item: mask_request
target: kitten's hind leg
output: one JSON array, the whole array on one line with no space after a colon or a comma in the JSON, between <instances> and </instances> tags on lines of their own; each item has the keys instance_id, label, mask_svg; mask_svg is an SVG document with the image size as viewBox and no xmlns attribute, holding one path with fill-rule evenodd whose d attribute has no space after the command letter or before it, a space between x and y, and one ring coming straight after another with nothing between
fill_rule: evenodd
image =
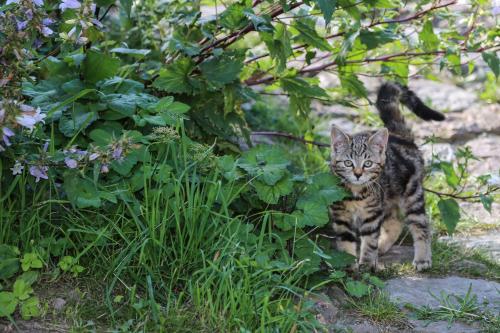
<instances>
[{"instance_id":1,"label":"kitten's hind leg","mask_svg":"<svg viewBox=\"0 0 500 333\"><path fill-rule=\"evenodd\" d=\"M409 198L406 200L404 209L406 217L404 222L407 224L412 236L414 244L414 255L413 266L419 271L432 267L431 240L431 230L429 222L425 212L425 204L424 200L423 189L420 188L417 195Z\"/></svg>"},{"instance_id":2,"label":"kitten's hind leg","mask_svg":"<svg viewBox=\"0 0 500 333\"><path fill-rule=\"evenodd\" d=\"M385 254L393 245L397 240L402 232L403 226L397 215L397 209L394 208L386 212L383 224L382 225L378 242L378 247L379 255Z\"/></svg>"}]
</instances>

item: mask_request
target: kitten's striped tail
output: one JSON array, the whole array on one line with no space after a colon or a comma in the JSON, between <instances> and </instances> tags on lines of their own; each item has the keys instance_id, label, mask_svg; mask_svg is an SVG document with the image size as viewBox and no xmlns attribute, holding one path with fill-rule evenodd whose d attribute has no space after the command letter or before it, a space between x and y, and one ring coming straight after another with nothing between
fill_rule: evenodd
<instances>
[{"instance_id":1,"label":"kitten's striped tail","mask_svg":"<svg viewBox=\"0 0 500 333\"><path fill-rule=\"evenodd\" d=\"M409 109L419 117L425 120L434 120L441 121L445 119L444 115L426 106L408 87L395 83L388 82L383 84L379 90L376 103L376 106L379 111L382 120L389 131L395 134L407 137L411 137L412 135L410 130L405 123L404 118L400 110L399 104L401 103L408 107Z\"/></svg>"}]
</instances>

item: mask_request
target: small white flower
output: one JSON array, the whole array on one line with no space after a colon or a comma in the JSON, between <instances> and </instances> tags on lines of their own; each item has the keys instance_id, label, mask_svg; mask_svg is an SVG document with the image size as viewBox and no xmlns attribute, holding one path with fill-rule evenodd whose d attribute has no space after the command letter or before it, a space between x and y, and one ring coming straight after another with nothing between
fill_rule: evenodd
<instances>
[{"instance_id":1,"label":"small white flower","mask_svg":"<svg viewBox=\"0 0 500 333\"><path fill-rule=\"evenodd\" d=\"M24 114L20 115L21 116L16 116L16 120L18 124L29 129L29 130L33 130L35 125L40 122L44 122L43 121L46 116L46 115L41 113L41 109L37 108L34 112L30 111L25 111ZM23 109L23 105L21 105L21 110ZM25 107L25 109L29 109L26 106ZM34 110L34 108L30 107L30 108Z\"/></svg>"},{"instance_id":2,"label":"small white flower","mask_svg":"<svg viewBox=\"0 0 500 333\"><path fill-rule=\"evenodd\" d=\"M24 168L24 167L17 159L14 165L10 170L11 170L13 175L16 175L21 174Z\"/></svg>"}]
</instances>

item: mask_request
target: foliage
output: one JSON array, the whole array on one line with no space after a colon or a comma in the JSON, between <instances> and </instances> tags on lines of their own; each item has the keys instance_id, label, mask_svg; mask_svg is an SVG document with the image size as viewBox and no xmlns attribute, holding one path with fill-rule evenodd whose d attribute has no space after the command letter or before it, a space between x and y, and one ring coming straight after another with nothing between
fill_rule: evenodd
<instances>
[{"instance_id":1,"label":"foliage","mask_svg":"<svg viewBox=\"0 0 500 333\"><path fill-rule=\"evenodd\" d=\"M309 108L313 100L350 104L369 97L360 75L382 75L404 83L415 66L423 73L430 72L434 62L458 75L466 74L456 69L467 53L480 53L494 75L489 80L498 82L497 31L488 31L477 18L488 13L486 4L474 1L467 35L456 33L457 16L446 9L449 5L425 2L413 6L408 17L401 14L402 1L248 1L231 1L213 17L201 12L200 1L12 0L0 2L0 87L3 93L0 102L0 243L0 279L4 288L0 294L0 316L11 317L17 309L23 319L39 315L40 303L33 292L35 270L52 269L54 275L96 275L105 281L106 320L125 329L168 327L176 314L191 310L202 325L216 331L311 331L319 327L312 314L312 303L305 298L311 281L326 266L331 280L340 282L353 297L363 297L380 282L369 276L354 280L340 271L353 264L352 256L330 250L330 241L313 235L329 222L328 206L349 196L327 169L326 155L307 145L304 149L251 144L250 135L253 129L268 129L277 118L279 126L309 140L315 136ZM438 160L432 167L442 173L451 192L436 204L451 234L460 216L454 196L464 196L467 162L474 157L465 150L456 164ZM327 70L339 76L339 86L326 91L312 75ZM480 199L486 209L491 209L491 185L486 177L480 183ZM287 96L288 104L276 116L266 94ZM445 20L448 26L435 30L434 20ZM409 27L418 33L416 39L405 35Z\"/></svg>"}]
</instances>

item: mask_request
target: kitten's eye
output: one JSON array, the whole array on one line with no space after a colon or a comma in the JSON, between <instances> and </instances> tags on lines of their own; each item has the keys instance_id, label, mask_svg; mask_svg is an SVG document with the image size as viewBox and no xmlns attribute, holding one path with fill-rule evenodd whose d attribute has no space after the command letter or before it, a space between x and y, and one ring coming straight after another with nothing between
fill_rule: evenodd
<instances>
[{"instance_id":1,"label":"kitten's eye","mask_svg":"<svg viewBox=\"0 0 500 333\"><path fill-rule=\"evenodd\" d=\"M352 167L353 165L352 161L348 160L345 160L344 163L345 166L348 167Z\"/></svg>"},{"instance_id":2,"label":"kitten's eye","mask_svg":"<svg viewBox=\"0 0 500 333\"><path fill-rule=\"evenodd\" d=\"M365 161L363 166L368 168L372 166L373 164L373 162L371 161Z\"/></svg>"}]
</instances>

